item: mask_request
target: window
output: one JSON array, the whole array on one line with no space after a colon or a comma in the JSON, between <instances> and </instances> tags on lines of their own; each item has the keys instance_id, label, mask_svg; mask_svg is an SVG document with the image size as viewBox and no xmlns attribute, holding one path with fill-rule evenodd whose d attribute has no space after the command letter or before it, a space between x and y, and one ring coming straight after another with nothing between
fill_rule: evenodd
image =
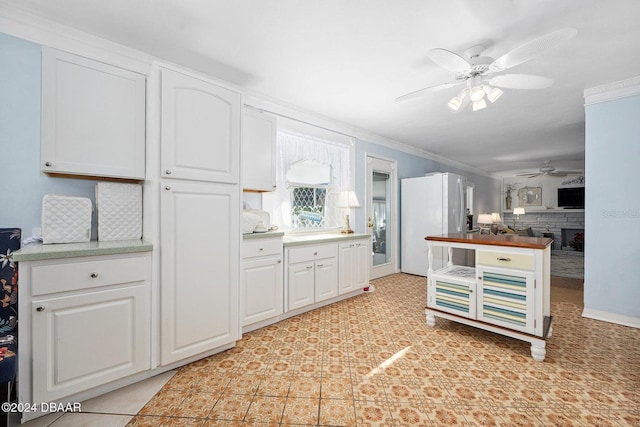
<instances>
[{"instance_id":1,"label":"window","mask_svg":"<svg viewBox=\"0 0 640 427\"><path fill-rule=\"evenodd\" d=\"M285 130L279 130L277 137L277 158L276 162L277 176L277 191L263 196L263 206L272 212L272 221L284 230L322 230L342 227L343 214L336 205L338 195L341 190L351 188L349 171L351 146L345 144Z\"/></svg>"}]
</instances>

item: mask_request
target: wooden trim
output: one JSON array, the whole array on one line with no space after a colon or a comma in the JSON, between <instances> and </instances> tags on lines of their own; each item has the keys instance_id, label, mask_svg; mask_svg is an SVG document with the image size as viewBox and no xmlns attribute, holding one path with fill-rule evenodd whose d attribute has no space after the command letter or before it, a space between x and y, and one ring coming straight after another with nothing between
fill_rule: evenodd
<instances>
[{"instance_id":1,"label":"wooden trim","mask_svg":"<svg viewBox=\"0 0 640 427\"><path fill-rule=\"evenodd\" d=\"M534 249L545 249L553 243L553 239L549 238L542 238L528 237L511 234L497 235L483 235L475 233L450 233L448 234L430 236L426 236L424 240L431 241L435 241L455 243L461 243L493 246L512 247Z\"/></svg>"}]
</instances>

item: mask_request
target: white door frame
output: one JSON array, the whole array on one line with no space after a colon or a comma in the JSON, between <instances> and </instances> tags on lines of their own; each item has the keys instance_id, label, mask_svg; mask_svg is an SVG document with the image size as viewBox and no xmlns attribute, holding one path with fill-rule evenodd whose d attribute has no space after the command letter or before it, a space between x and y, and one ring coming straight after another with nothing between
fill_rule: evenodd
<instances>
[{"instance_id":1,"label":"white door frame","mask_svg":"<svg viewBox=\"0 0 640 427\"><path fill-rule=\"evenodd\" d=\"M365 214L366 228L368 233L372 233L372 226L370 226L369 218L373 217L372 201L373 197L372 180L372 172L376 170L381 172L388 173L390 177L390 192L389 196L390 212L390 221L387 221L388 229L390 236L390 262L376 266L373 263L373 252L372 254L371 271L370 278L374 279L396 273L399 271L398 261L399 257L398 245L399 215L397 192L398 183L397 176L397 161L376 155L365 153Z\"/></svg>"}]
</instances>

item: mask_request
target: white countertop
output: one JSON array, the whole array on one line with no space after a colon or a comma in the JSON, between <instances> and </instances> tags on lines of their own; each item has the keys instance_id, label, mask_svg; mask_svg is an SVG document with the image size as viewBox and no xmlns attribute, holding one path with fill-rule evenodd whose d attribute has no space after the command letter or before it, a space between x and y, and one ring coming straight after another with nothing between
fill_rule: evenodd
<instances>
[{"instance_id":1,"label":"white countertop","mask_svg":"<svg viewBox=\"0 0 640 427\"><path fill-rule=\"evenodd\" d=\"M13 253L13 260L17 262L22 261L29 261L73 257L86 256L105 255L151 251L153 247L151 243L140 239L135 240L103 241L92 241L84 243L45 244L37 243L30 244Z\"/></svg>"}]
</instances>

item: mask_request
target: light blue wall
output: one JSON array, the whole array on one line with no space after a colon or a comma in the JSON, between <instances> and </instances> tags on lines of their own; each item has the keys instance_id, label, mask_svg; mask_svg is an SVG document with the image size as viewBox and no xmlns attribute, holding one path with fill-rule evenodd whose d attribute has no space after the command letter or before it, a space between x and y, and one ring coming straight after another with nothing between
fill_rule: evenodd
<instances>
[{"instance_id":1,"label":"light blue wall","mask_svg":"<svg viewBox=\"0 0 640 427\"><path fill-rule=\"evenodd\" d=\"M501 204L500 200L501 194L501 180L482 176L452 167L442 163L362 140L356 140L356 148L355 189L359 198L364 198L365 190L366 156L371 155L386 159L397 161L397 172L398 182L397 193L401 198L400 189L400 179L421 176L427 173L436 172L449 172L459 174L468 178L469 182L474 183L474 204L472 212L476 221L478 213L499 212ZM366 215L365 209L356 209L355 231L365 233Z\"/></svg>"},{"instance_id":2,"label":"light blue wall","mask_svg":"<svg viewBox=\"0 0 640 427\"><path fill-rule=\"evenodd\" d=\"M594 310L640 318L640 276L638 272L640 259L640 95L624 98L586 106L585 174L587 181L585 200L585 273L584 296L585 310Z\"/></svg>"},{"instance_id":3,"label":"light blue wall","mask_svg":"<svg viewBox=\"0 0 640 427\"><path fill-rule=\"evenodd\" d=\"M32 228L40 226L42 196L46 194L60 194L92 198L95 207L94 192L96 181L65 178L50 177L40 172L40 118L41 46L10 36L0 33L0 168L1 173L0 184L1 205L0 212L0 227L21 227L23 237L31 235ZM92 235L95 240L96 234L94 216Z\"/></svg>"}]
</instances>

